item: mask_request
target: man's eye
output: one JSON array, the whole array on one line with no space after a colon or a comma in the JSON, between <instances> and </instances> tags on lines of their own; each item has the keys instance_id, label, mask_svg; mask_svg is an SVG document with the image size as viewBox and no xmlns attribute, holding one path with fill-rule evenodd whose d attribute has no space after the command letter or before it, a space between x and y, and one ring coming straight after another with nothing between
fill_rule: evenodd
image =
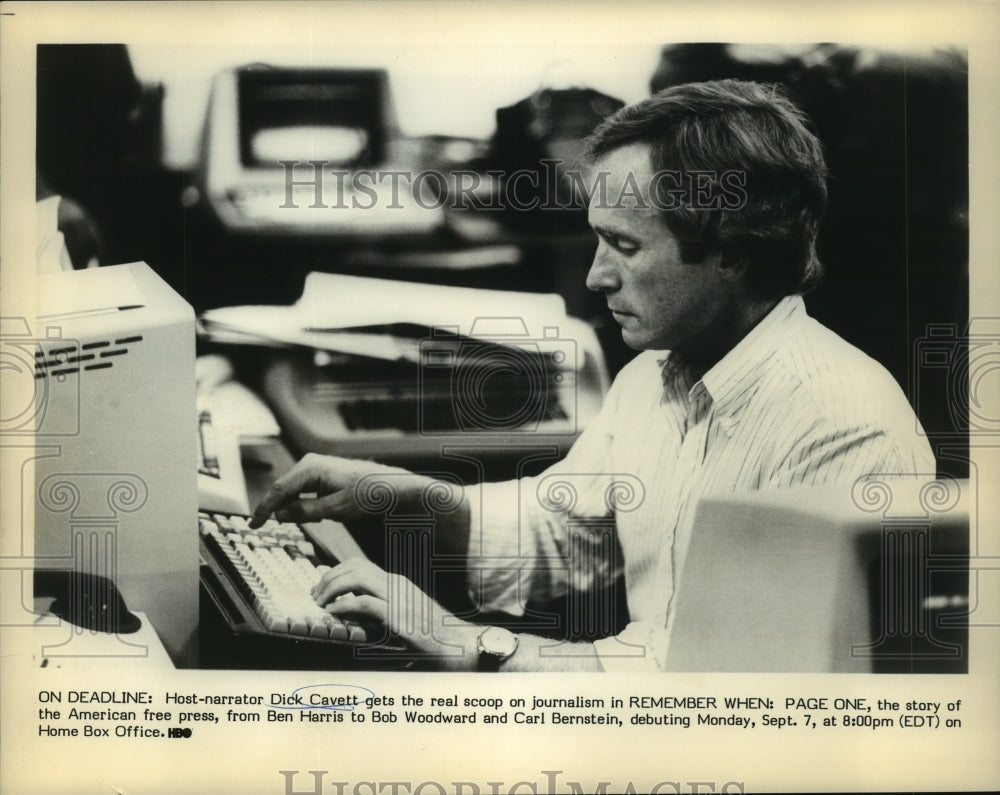
<instances>
[{"instance_id":1,"label":"man's eye","mask_svg":"<svg viewBox=\"0 0 1000 795\"><path fill-rule=\"evenodd\" d=\"M598 232L599 237L605 241L608 245L617 251L624 254L629 255L638 251L640 247L637 243L629 239L624 239L616 235L605 232Z\"/></svg>"}]
</instances>

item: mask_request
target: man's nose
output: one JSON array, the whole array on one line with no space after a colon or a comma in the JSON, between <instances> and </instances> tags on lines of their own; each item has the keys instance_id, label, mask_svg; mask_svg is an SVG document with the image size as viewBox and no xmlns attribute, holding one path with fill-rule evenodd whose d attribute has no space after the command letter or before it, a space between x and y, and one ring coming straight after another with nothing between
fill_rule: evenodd
<instances>
[{"instance_id":1,"label":"man's nose","mask_svg":"<svg viewBox=\"0 0 1000 795\"><path fill-rule=\"evenodd\" d=\"M620 280L613 259L609 255L605 246L602 241L598 246L595 256L586 278L586 285L590 290L607 292L617 290L620 286Z\"/></svg>"}]
</instances>

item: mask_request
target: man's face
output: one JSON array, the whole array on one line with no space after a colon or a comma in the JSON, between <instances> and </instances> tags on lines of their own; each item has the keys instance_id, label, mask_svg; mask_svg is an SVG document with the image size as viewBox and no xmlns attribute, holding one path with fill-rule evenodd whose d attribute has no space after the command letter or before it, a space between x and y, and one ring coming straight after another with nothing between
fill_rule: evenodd
<instances>
[{"instance_id":1,"label":"man's face","mask_svg":"<svg viewBox=\"0 0 1000 795\"><path fill-rule=\"evenodd\" d=\"M713 331L722 321L733 287L718 266L718 257L711 254L701 263L685 263L681 260L679 243L663 222L660 212L649 199L648 188L653 175L648 145L631 144L612 151L595 163L593 173L608 172L606 200L602 202L600 191L595 191L589 207L588 221L598 236L599 244L586 283L591 290L603 292L614 317L621 327L624 341L634 349L671 349L696 359L712 346ZM640 189L636 198L634 185Z\"/></svg>"}]
</instances>

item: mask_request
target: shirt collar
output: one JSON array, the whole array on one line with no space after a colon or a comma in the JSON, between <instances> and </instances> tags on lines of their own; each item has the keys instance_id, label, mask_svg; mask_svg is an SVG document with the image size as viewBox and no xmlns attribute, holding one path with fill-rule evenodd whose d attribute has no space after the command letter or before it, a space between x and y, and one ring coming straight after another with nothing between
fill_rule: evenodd
<instances>
[{"instance_id":1,"label":"shirt collar","mask_svg":"<svg viewBox=\"0 0 1000 795\"><path fill-rule=\"evenodd\" d=\"M742 410L752 397L764 367L782 344L787 335L789 326L797 318L807 316L802 296L795 295L785 297L718 362L699 379L679 357L668 351L659 361L664 385L677 382L677 378L686 377L694 384L693 389L700 383L709 394L720 422L727 432L731 432Z\"/></svg>"}]
</instances>

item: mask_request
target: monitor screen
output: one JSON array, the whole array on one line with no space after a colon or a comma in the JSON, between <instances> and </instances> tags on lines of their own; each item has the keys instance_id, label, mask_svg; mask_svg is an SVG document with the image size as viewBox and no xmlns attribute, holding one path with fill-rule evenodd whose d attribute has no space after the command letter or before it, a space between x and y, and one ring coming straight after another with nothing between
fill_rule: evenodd
<instances>
[{"instance_id":1,"label":"monitor screen","mask_svg":"<svg viewBox=\"0 0 1000 795\"><path fill-rule=\"evenodd\" d=\"M386 131L386 82L384 73L379 70L312 69L275 69L262 67L240 70L238 74L238 98L240 159L244 166L273 168L282 160L321 160L333 166L352 167L367 166L379 163L384 159Z\"/></svg>"}]
</instances>

